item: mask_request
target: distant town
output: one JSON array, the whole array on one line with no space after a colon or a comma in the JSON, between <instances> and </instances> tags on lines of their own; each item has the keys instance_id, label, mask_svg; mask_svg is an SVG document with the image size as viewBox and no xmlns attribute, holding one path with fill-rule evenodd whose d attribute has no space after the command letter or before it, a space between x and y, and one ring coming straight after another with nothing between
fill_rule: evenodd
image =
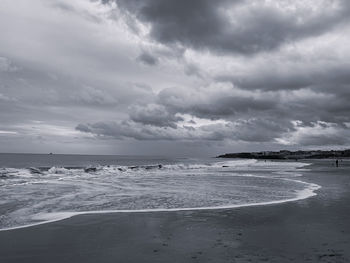
<instances>
[{"instance_id":1,"label":"distant town","mask_svg":"<svg viewBox=\"0 0 350 263\"><path fill-rule=\"evenodd\" d=\"M232 153L228 153L221 155L217 156L217 158L236 158L259 159L315 159L338 158L350 158L350 149L345 150L324 150L294 151L285 150L277 151L273 151L251 152Z\"/></svg>"}]
</instances>

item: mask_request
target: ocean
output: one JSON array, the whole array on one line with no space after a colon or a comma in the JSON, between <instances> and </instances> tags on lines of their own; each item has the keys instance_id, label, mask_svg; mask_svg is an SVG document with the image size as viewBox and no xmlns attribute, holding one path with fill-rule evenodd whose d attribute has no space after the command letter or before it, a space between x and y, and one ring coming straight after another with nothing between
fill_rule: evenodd
<instances>
[{"instance_id":1,"label":"ocean","mask_svg":"<svg viewBox=\"0 0 350 263\"><path fill-rule=\"evenodd\" d=\"M236 207L273 204L307 198L314 195L319 186L314 184L303 181L302 172L306 170L309 164L305 162L252 160L248 159L226 159L210 158L206 159L186 158L167 158L156 156L146 157L142 156L82 155L34 154L0 154L0 230L24 227L59 220L80 214L95 213L124 212L133 213L209 209L231 209Z\"/></svg>"}]
</instances>

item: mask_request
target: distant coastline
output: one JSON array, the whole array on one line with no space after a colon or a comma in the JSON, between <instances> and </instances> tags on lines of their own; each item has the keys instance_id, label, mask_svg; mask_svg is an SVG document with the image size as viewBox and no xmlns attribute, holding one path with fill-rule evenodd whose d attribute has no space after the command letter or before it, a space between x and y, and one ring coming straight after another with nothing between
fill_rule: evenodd
<instances>
[{"instance_id":1,"label":"distant coastline","mask_svg":"<svg viewBox=\"0 0 350 263\"><path fill-rule=\"evenodd\" d=\"M258 159L314 159L319 159L342 158L350 158L350 148L345 150L324 150L294 151L283 150L279 151L271 151L251 152L229 153L217 156L216 158L235 158Z\"/></svg>"}]
</instances>

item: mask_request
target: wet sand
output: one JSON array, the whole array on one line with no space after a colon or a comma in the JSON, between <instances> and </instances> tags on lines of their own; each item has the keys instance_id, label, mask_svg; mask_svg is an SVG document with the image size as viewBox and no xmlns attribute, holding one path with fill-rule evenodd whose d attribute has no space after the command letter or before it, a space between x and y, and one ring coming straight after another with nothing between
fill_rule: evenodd
<instances>
[{"instance_id":1,"label":"wet sand","mask_svg":"<svg viewBox=\"0 0 350 263\"><path fill-rule=\"evenodd\" d=\"M271 205L223 210L148 213L83 215L52 223L26 228L0 232L0 263L15 262L172 262L340 262L350 262L350 161L340 162L340 167L333 167L330 160L314 161L315 162L304 175L303 180L316 183L322 186L317 196L294 202Z\"/></svg>"}]
</instances>

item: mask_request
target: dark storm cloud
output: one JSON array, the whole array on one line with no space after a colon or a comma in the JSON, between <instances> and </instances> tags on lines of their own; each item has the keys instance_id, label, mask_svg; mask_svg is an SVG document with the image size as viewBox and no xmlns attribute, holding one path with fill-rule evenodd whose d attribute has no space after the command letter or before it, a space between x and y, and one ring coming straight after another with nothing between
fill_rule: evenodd
<instances>
[{"instance_id":1,"label":"dark storm cloud","mask_svg":"<svg viewBox=\"0 0 350 263\"><path fill-rule=\"evenodd\" d=\"M321 7L319 11L307 10L297 10L291 11L283 6L278 8L263 1L251 1L237 0L233 1L223 0L218 1L204 0L181 1L165 0L115 0L121 8L137 17L140 21L151 25L150 37L164 44L179 44L196 49L197 48L220 52L238 53L248 55L259 52L272 50L277 48L284 43L312 36L320 35L349 18L349 3L345 0L339 1L340 8L333 10L327 4Z\"/></svg>"},{"instance_id":2,"label":"dark storm cloud","mask_svg":"<svg viewBox=\"0 0 350 263\"><path fill-rule=\"evenodd\" d=\"M173 88L164 90L159 93L156 100L157 104L150 104L143 106L136 106L131 108L129 115L129 120L121 122L104 122L89 124L79 124L76 129L80 131L94 134L98 136L104 136L116 138L131 138L139 140L204 140L215 141L230 140L260 142L267 142L271 141L283 134L294 130L292 123L285 119L274 119L277 110L279 106L275 98L263 94L259 96L254 96L254 94L248 94L241 90L233 88L229 86L223 87L209 87L190 91L186 94L186 90ZM205 124L197 126L196 122L192 120L186 122L183 114L209 120L227 120L223 122Z\"/></svg>"},{"instance_id":3,"label":"dark storm cloud","mask_svg":"<svg viewBox=\"0 0 350 263\"><path fill-rule=\"evenodd\" d=\"M350 123L349 108L345 102L332 95L324 93L317 93L309 89L285 92L281 91L275 91L252 93L229 86L222 87L218 86L192 90L187 92L183 89L166 89L159 93L156 100L157 104L150 104L133 108L129 115L130 120L118 123L114 122L89 124L88 128L85 126L77 127L78 130L94 134L116 138L131 138L139 140L190 140L209 140L216 141L229 140L249 142L276 142L276 139L291 136L301 130L305 129L311 132L301 133L293 142L308 145L322 145L325 139L328 145L332 142L345 144L344 133L349 131L347 123ZM222 123L197 126L195 121L184 122L183 114L209 120L226 120ZM327 134L321 134L327 128ZM294 121L298 119L297 126ZM314 131L319 132L313 135ZM336 135L341 131L341 135Z\"/></svg>"}]
</instances>

